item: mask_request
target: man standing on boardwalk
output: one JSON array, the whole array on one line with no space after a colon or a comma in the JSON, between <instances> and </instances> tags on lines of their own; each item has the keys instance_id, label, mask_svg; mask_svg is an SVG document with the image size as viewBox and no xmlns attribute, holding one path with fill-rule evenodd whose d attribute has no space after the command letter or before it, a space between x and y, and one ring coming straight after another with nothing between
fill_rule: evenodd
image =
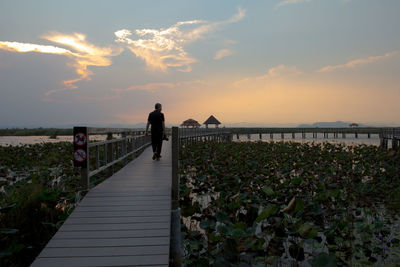
<instances>
[{"instance_id":1,"label":"man standing on boardwalk","mask_svg":"<svg viewBox=\"0 0 400 267\"><path fill-rule=\"evenodd\" d=\"M149 114L148 119L148 121L146 127L146 137L148 134L148 129L151 124L151 139L152 143L153 155L152 159L155 160L155 159L159 160L161 157L161 151L163 139L165 135L165 122L164 115L161 111L163 106L159 103L155 103L155 110Z\"/></svg>"}]
</instances>

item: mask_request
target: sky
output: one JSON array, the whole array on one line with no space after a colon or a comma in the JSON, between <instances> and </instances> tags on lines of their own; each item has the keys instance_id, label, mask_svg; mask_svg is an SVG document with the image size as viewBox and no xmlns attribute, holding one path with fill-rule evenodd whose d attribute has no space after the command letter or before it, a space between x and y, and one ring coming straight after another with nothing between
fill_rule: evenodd
<instances>
[{"instance_id":1,"label":"sky","mask_svg":"<svg viewBox=\"0 0 400 267\"><path fill-rule=\"evenodd\" d=\"M167 125L178 125L190 117L202 123L212 114L225 125L245 123L269 126L292 125L322 121L345 121L375 125L400 126L400 1L396 0L205 0L112 0L67 0L0 0L0 127L59 127L65 125L83 125L134 124L146 122L148 114L157 102L162 103Z\"/></svg>"}]
</instances>

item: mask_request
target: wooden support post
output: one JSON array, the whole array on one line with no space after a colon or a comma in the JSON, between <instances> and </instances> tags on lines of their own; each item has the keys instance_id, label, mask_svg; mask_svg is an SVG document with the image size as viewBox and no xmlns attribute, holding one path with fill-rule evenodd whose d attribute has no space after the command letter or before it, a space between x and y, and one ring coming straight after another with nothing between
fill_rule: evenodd
<instances>
[{"instance_id":1,"label":"wooden support post","mask_svg":"<svg viewBox=\"0 0 400 267\"><path fill-rule=\"evenodd\" d=\"M371 137L371 134L369 132L367 135L368 139L372 138Z\"/></svg>"},{"instance_id":2,"label":"wooden support post","mask_svg":"<svg viewBox=\"0 0 400 267\"><path fill-rule=\"evenodd\" d=\"M81 185L84 190L89 190L90 186L89 174L90 170L89 163L90 163L89 150L89 135L87 127L73 127L73 141L74 145L73 149L74 151L73 155L74 161L74 167L80 167L81 179Z\"/></svg>"},{"instance_id":3,"label":"wooden support post","mask_svg":"<svg viewBox=\"0 0 400 267\"><path fill-rule=\"evenodd\" d=\"M96 168L97 170L100 166L100 149L99 145L96 145L95 150L96 148Z\"/></svg>"},{"instance_id":4,"label":"wooden support post","mask_svg":"<svg viewBox=\"0 0 400 267\"><path fill-rule=\"evenodd\" d=\"M293 131L292 135L292 139L295 139L295 133Z\"/></svg>"},{"instance_id":5,"label":"wooden support post","mask_svg":"<svg viewBox=\"0 0 400 267\"><path fill-rule=\"evenodd\" d=\"M259 133L259 139L262 140L262 133Z\"/></svg>"},{"instance_id":6,"label":"wooden support post","mask_svg":"<svg viewBox=\"0 0 400 267\"><path fill-rule=\"evenodd\" d=\"M355 132L355 138L358 138L358 132Z\"/></svg>"},{"instance_id":7,"label":"wooden support post","mask_svg":"<svg viewBox=\"0 0 400 267\"><path fill-rule=\"evenodd\" d=\"M171 136L172 142L172 193L172 208L173 210L178 208L179 206L179 136L178 127L172 127L172 138Z\"/></svg>"},{"instance_id":8,"label":"wooden support post","mask_svg":"<svg viewBox=\"0 0 400 267\"><path fill-rule=\"evenodd\" d=\"M302 138L305 139L306 137L306 133L304 132L302 132Z\"/></svg>"},{"instance_id":9,"label":"wooden support post","mask_svg":"<svg viewBox=\"0 0 400 267\"><path fill-rule=\"evenodd\" d=\"M273 137L273 133L270 133L270 139L271 139L275 138Z\"/></svg>"},{"instance_id":10,"label":"wooden support post","mask_svg":"<svg viewBox=\"0 0 400 267\"><path fill-rule=\"evenodd\" d=\"M127 153L127 138L126 133L122 133L122 139L123 137L122 144L122 157L126 155ZM124 160L123 161L124 166L127 162L127 159L126 159Z\"/></svg>"},{"instance_id":11,"label":"wooden support post","mask_svg":"<svg viewBox=\"0 0 400 267\"><path fill-rule=\"evenodd\" d=\"M105 143L103 146L103 157L104 165L107 165L107 146Z\"/></svg>"},{"instance_id":12,"label":"wooden support post","mask_svg":"<svg viewBox=\"0 0 400 267\"><path fill-rule=\"evenodd\" d=\"M88 190L90 189L90 184L88 167L89 159L86 164L88 165L85 167L81 167L81 181L83 189Z\"/></svg>"},{"instance_id":13,"label":"wooden support post","mask_svg":"<svg viewBox=\"0 0 400 267\"><path fill-rule=\"evenodd\" d=\"M172 151L172 178L171 197L172 195L171 204L171 228L170 251L170 266L181 266L181 233L180 220L179 197L179 135L179 127L172 127L171 145Z\"/></svg>"},{"instance_id":14,"label":"wooden support post","mask_svg":"<svg viewBox=\"0 0 400 267\"><path fill-rule=\"evenodd\" d=\"M239 140L239 133L237 133L236 136L237 136L237 140Z\"/></svg>"},{"instance_id":15,"label":"wooden support post","mask_svg":"<svg viewBox=\"0 0 400 267\"><path fill-rule=\"evenodd\" d=\"M281 139L284 139L284 133L281 133Z\"/></svg>"},{"instance_id":16,"label":"wooden support post","mask_svg":"<svg viewBox=\"0 0 400 267\"><path fill-rule=\"evenodd\" d=\"M110 163L114 160L113 149L113 143L108 143L107 146L107 162ZM105 140L112 140L113 138L112 132L107 134L107 139ZM114 168L113 166L109 168L109 173L111 176L114 172Z\"/></svg>"},{"instance_id":17,"label":"wooden support post","mask_svg":"<svg viewBox=\"0 0 400 267\"><path fill-rule=\"evenodd\" d=\"M395 138L393 138L392 141L392 148L393 150L397 150L399 146L398 145L398 140Z\"/></svg>"}]
</instances>

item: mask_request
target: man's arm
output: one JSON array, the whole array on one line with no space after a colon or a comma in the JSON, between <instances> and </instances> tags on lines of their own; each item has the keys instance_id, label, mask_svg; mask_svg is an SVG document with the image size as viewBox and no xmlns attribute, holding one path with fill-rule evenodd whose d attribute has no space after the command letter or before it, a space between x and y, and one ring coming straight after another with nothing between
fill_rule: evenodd
<instances>
[{"instance_id":1,"label":"man's arm","mask_svg":"<svg viewBox=\"0 0 400 267\"><path fill-rule=\"evenodd\" d=\"M164 120L163 122L162 120L163 135L166 135L165 124Z\"/></svg>"},{"instance_id":2,"label":"man's arm","mask_svg":"<svg viewBox=\"0 0 400 267\"><path fill-rule=\"evenodd\" d=\"M146 127L145 136L148 136L148 130L150 123L148 120Z\"/></svg>"}]
</instances>

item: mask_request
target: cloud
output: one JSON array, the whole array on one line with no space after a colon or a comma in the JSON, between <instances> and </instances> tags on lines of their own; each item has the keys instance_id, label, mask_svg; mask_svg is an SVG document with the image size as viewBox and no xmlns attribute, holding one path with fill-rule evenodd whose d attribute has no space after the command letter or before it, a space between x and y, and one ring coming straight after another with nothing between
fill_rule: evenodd
<instances>
[{"instance_id":1,"label":"cloud","mask_svg":"<svg viewBox=\"0 0 400 267\"><path fill-rule=\"evenodd\" d=\"M49 97L56 92L75 89L77 88L76 83L82 80L90 80L90 76L94 74L87 68L90 66L107 66L111 65L111 61L110 57L118 55L122 52L122 48L100 47L94 45L86 41L86 35L78 33L70 34L63 34L54 32L43 36L42 38L55 43L71 48L71 50L55 46L41 45L37 44L13 42L4 41L0 41L0 49L21 53L33 52L40 53L55 54L67 56L70 60L69 65L74 68L79 77L75 79L67 80L63 81L64 88L47 91L43 99L48 101L53 99Z\"/></svg>"},{"instance_id":2,"label":"cloud","mask_svg":"<svg viewBox=\"0 0 400 267\"><path fill-rule=\"evenodd\" d=\"M280 65L269 69L266 74L254 77L248 77L235 82L234 83L235 86L239 87L244 85L250 82L257 82L270 80L282 77L291 77L296 76L301 74L303 73L299 71L296 66L287 66L282 64Z\"/></svg>"},{"instance_id":3,"label":"cloud","mask_svg":"<svg viewBox=\"0 0 400 267\"><path fill-rule=\"evenodd\" d=\"M326 66L316 71L321 73L326 72L331 72L340 69L344 69L355 68L359 66L368 64L376 62L385 58L388 58L393 56L399 53L399 51L396 51L388 53L380 56L372 56L365 58L358 59L350 61L344 64L336 65L332 65Z\"/></svg>"},{"instance_id":4,"label":"cloud","mask_svg":"<svg viewBox=\"0 0 400 267\"><path fill-rule=\"evenodd\" d=\"M218 51L217 51L214 57L215 60L218 60L223 58L224 57L230 56L233 52L229 49L222 49Z\"/></svg>"},{"instance_id":5,"label":"cloud","mask_svg":"<svg viewBox=\"0 0 400 267\"><path fill-rule=\"evenodd\" d=\"M136 90L141 91L154 92L159 89L166 88L174 88L176 85L172 83L147 83L149 84L141 85L137 85L126 88L124 91L134 91Z\"/></svg>"},{"instance_id":6,"label":"cloud","mask_svg":"<svg viewBox=\"0 0 400 267\"><path fill-rule=\"evenodd\" d=\"M228 20L210 23L202 20L195 20L179 22L166 29L145 29L135 30L135 35L139 38L135 39L131 39L132 31L124 29L115 32L116 42L125 44L131 52L145 61L147 66L151 69L158 70L165 72L169 69L176 69L180 71L187 72L191 71L191 64L195 63L197 60L189 55L184 48L186 45L202 38L207 34L215 30L224 25L240 21L245 15L245 10L239 9L237 13Z\"/></svg>"},{"instance_id":7,"label":"cloud","mask_svg":"<svg viewBox=\"0 0 400 267\"><path fill-rule=\"evenodd\" d=\"M310 2L313 0L286 0L279 2L275 7L275 9L280 7L283 6L291 4L296 4L308 2Z\"/></svg>"}]
</instances>

